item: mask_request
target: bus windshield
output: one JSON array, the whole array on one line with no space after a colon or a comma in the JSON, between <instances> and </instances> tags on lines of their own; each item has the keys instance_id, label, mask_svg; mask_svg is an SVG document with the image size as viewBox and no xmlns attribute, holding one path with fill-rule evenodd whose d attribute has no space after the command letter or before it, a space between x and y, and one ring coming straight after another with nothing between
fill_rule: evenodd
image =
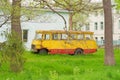
<instances>
[{"instance_id":1,"label":"bus windshield","mask_svg":"<svg viewBox=\"0 0 120 80\"><path fill-rule=\"evenodd\" d=\"M35 39L40 40L42 39L42 34L40 33L38 34L36 34Z\"/></svg>"}]
</instances>

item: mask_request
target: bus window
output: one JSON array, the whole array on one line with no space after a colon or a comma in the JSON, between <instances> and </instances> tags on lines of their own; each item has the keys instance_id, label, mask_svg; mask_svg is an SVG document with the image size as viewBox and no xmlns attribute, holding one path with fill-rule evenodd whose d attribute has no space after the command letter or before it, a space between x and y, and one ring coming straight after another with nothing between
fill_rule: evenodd
<instances>
[{"instance_id":1,"label":"bus window","mask_svg":"<svg viewBox=\"0 0 120 80\"><path fill-rule=\"evenodd\" d=\"M42 34L36 34L35 39L41 40L42 38Z\"/></svg>"},{"instance_id":2,"label":"bus window","mask_svg":"<svg viewBox=\"0 0 120 80\"><path fill-rule=\"evenodd\" d=\"M71 34L70 37L71 41L72 40L76 39L76 35L75 34Z\"/></svg>"},{"instance_id":3,"label":"bus window","mask_svg":"<svg viewBox=\"0 0 120 80\"><path fill-rule=\"evenodd\" d=\"M67 34L61 34L61 38L62 40L66 40L68 36Z\"/></svg>"},{"instance_id":4,"label":"bus window","mask_svg":"<svg viewBox=\"0 0 120 80\"><path fill-rule=\"evenodd\" d=\"M88 34L85 34L85 36L86 40L90 40L93 39L92 35Z\"/></svg>"},{"instance_id":5,"label":"bus window","mask_svg":"<svg viewBox=\"0 0 120 80\"><path fill-rule=\"evenodd\" d=\"M58 34L53 34L52 37L53 40L58 40Z\"/></svg>"},{"instance_id":6,"label":"bus window","mask_svg":"<svg viewBox=\"0 0 120 80\"><path fill-rule=\"evenodd\" d=\"M43 39L48 40L50 39L50 35L49 34L45 34L45 38Z\"/></svg>"},{"instance_id":7,"label":"bus window","mask_svg":"<svg viewBox=\"0 0 120 80\"><path fill-rule=\"evenodd\" d=\"M83 34L78 34L78 40L83 40L84 39Z\"/></svg>"}]
</instances>

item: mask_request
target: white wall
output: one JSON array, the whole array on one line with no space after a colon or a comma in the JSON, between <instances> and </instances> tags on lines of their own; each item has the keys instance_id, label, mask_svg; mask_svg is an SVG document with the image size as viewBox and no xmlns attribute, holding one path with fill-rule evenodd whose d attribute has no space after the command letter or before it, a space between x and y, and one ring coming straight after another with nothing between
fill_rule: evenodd
<instances>
[{"instance_id":1,"label":"white wall","mask_svg":"<svg viewBox=\"0 0 120 80\"><path fill-rule=\"evenodd\" d=\"M98 12L98 13L97 17L94 13L89 15L89 22L90 26L88 27L90 27L90 31L93 31L95 35L93 36L98 38L98 41L102 42L100 41L102 36L103 38L104 36L104 29L102 30L100 29L101 25L100 27L100 22L103 21L104 25L105 23L104 22L104 15L100 15L102 14ZM116 10L114 8L113 11L113 39L115 43L116 41L120 40L120 30L119 25L120 27L119 23L120 25L119 21L120 19L120 14L116 14ZM93 29L95 28L95 27L94 23L97 22L98 24L98 30ZM85 27L82 29L85 30ZM104 26L104 28L105 28L105 24ZM120 43L119 42L119 44L120 44Z\"/></svg>"},{"instance_id":2,"label":"white wall","mask_svg":"<svg viewBox=\"0 0 120 80\"><path fill-rule=\"evenodd\" d=\"M0 42L2 42L6 41L6 39L4 35L5 32L9 32L10 28L10 24L7 24L3 25L0 29Z\"/></svg>"},{"instance_id":3,"label":"white wall","mask_svg":"<svg viewBox=\"0 0 120 80\"><path fill-rule=\"evenodd\" d=\"M64 30L65 25L63 19L55 13L51 12L52 11L49 11L45 12L36 17L32 20L27 21L23 22L21 22L22 31L23 30L28 30L28 40L29 41L25 42L26 49L30 50L31 48L31 43L35 36L35 31L38 30ZM62 16L63 15L67 23L67 28L69 25L69 16L68 12L61 12L63 11L59 12ZM1 29L0 27L0 33L5 30L5 27L6 29L9 25L10 28L10 24L8 25L4 25ZM6 41L4 40L6 39L2 36L0 36L0 42Z\"/></svg>"}]
</instances>

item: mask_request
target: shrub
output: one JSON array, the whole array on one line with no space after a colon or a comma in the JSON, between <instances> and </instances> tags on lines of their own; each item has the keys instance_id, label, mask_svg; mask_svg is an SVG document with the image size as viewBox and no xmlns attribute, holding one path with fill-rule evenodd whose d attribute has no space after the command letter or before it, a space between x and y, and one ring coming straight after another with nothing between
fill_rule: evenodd
<instances>
[{"instance_id":1,"label":"shrub","mask_svg":"<svg viewBox=\"0 0 120 80\"><path fill-rule=\"evenodd\" d=\"M2 60L0 61L7 63L7 61L10 65L10 70L14 72L20 72L23 68L23 67L25 60L23 57L23 54L25 50L21 39L20 40L19 36L14 32L8 34L7 32L5 35L7 39L7 40L4 45L2 45L1 53L2 57Z\"/></svg>"}]
</instances>

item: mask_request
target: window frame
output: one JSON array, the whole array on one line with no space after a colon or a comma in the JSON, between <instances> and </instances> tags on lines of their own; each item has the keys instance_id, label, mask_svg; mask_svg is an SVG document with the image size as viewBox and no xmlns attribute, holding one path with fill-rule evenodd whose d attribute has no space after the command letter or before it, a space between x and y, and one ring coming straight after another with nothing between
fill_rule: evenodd
<instances>
[{"instance_id":1,"label":"window frame","mask_svg":"<svg viewBox=\"0 0 120 80\"><path fill-rule=\"evenodd\" d=\"M102 20L100 23L100 29L103 30L104 30L104 22Z\"/></svg>"},{"instance_id":2,"label":"window frame","mask_svg":"<svg viewBox=\"0 0 120 80\"><path fill-rule=\"evenodd\" d=\"M93 40L93 35L91 34L87 34L83 35L85 36L85 40ZM86 35L89 35L89 37L87 36Z\"/></svg>"},{"instance_id":3,"label":"window frame","mask_svg":"<svg viewBox=\"0 0 120 80\"><path fill-rule=\"evenodd\" d=\"M84 39L84 34L79 34L77 34L77 41L78 40L85 40ZM80 38L82 35L82 39L81 38L79 39L78 39L79 37L79 35L80 35Z\"/></svg>"},{"instance_id":4,"label":"window frame","mask_svg":"<svg viewBox=\"0 0 120 80\"><path fill-rule=\"evenodd\" d=\"M57 33L53 33L52 36L52 40L59 40L59 34ZM55 38L55 36L56 34L57 36L56 37L58 38Z\"/></svg>"},{"instance_id":5,"label":"window frame","mask_svg":"<svg viewBox=\"0 0 120 80\"><path fill-rule=\"evenodd\" d=\"M44 35L44 40L49 40L51 39L51 35L47 33L45 34ZM50 38L46 39L46 35L49 35L49 37Z\"/></svg>"},{"instance_id":6,"label":"window frame","mask_svg":"<svg viewBox=\"0 0 120 80\"><path fill-rule=\"evenodd\" d=\"M118 29L120 29L120 19L118 22Z\"/></svg>"},{"instance_id":7,"label":"window frame","mask_svg":"<svg viewBox=\"0 0 120 80\"><path fill-rule=\"evenodd\" d=\"M98 23L96 21L94 24L94 29L97 30L98 30Z\"/></svg>"},{"instance_id":8,"label":"window frame","mask_svg":"<svg viewBox=\"0 0 120 80\"><path fill-rule=\"evenodd\" d=\"M28 42L28 31L30 30L26 29L23 29L22 32L22 41L24 42ZM24 33L24 31L25 31L25 32Z\"/></svg>"},{"instance_id":9,"label":"window frame","mask_svg":"<svg viewBox=\"0 0 120 80\"><path fill-rule=\"evenodd\" d=\"M61 33L60 36L60 40L67 40L68 39L68 35L64 33ZM62 37L65 36L64 38Z\"/></svg>"}]
</instances>

